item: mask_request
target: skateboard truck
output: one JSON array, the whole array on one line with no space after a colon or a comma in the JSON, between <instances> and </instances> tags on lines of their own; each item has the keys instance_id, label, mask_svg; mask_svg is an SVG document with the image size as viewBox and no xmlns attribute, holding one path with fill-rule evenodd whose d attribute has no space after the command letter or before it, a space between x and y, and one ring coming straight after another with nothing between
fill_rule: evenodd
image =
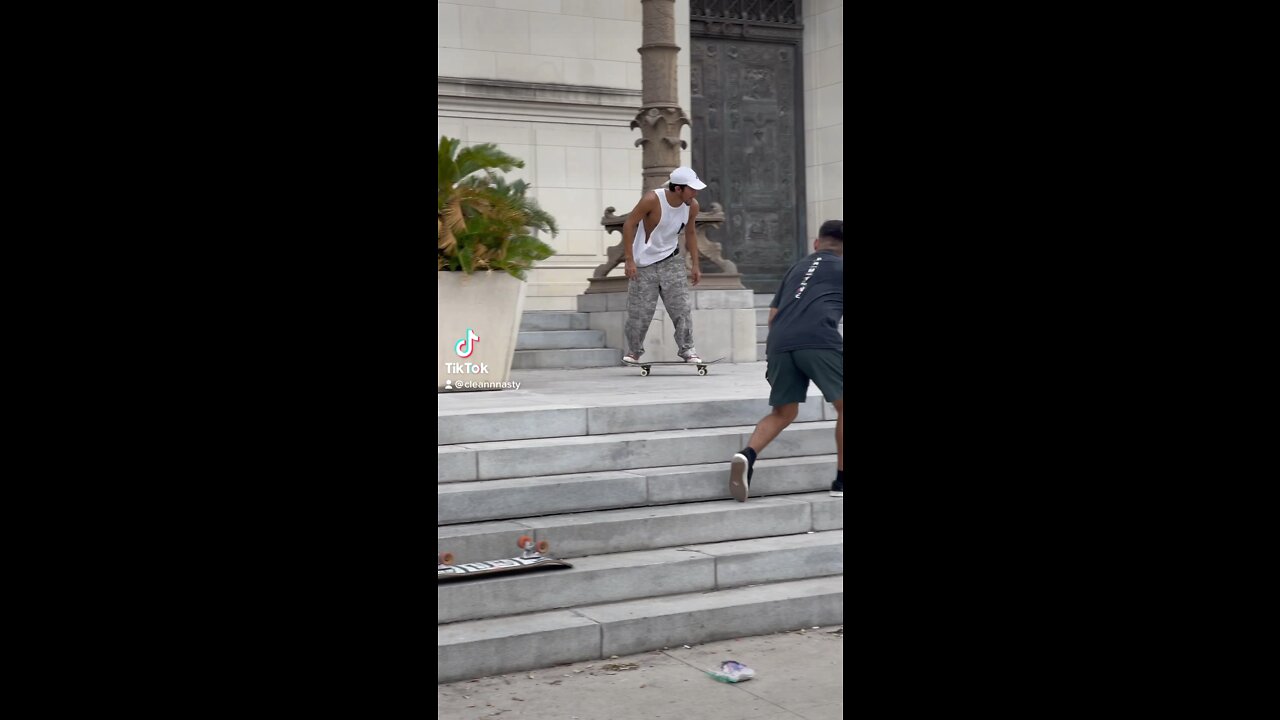
<instances>
[{"instance_id":1,"label":"skateboard truck","mask_svg":"<svg viewBox=\"0 0 1280 720\"><path fill-rule=\"evenodd\" d=\"M517 544L523 551L521 558L528 559L543 557L543 554L549 550L549 542L545 540L536 543L531 536L521 536L518 540Z\"/></svg>"},{"instance_id":2,"label":"skateboard truck","mask_svg":"<svg viewBox=\"0 0 1280 720\"><path fill-rule=\"evenodd\" d=\"M519 536L517 543L523 553L519 556L487 561L472 561L458 565L452 553L438 551L438 582L456 581L496 574L502 574L535 570L571 568L572 564L547 555L551 544L546 540L535 540L530 536Z\"/></svg>"},{"instance_id":3,"label":"skateboard truck","mask_svg":"<svg viewBox=\"0 0 1280 720\"><path fill-rule=\"evenodd\" d=\"M696 364L697 370L697 374L703 376L707 375L707 366L704 364ZM641 376L648 376L650 373L650 365L646 364L641 364Z\"/></svg>"}]
</instances>

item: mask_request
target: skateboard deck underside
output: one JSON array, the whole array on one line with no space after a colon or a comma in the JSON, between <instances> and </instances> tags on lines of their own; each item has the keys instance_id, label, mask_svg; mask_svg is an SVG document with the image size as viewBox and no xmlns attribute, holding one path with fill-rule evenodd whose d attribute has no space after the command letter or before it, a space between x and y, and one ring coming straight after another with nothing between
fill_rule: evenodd
<instances>
[{"instance_id":1,"label":"skateboard deck underside","mask_svg":"<svg viewBox=\"0 0 1280 720\"><path fill-rule=\"evenodd\" d=\"M506 573L512 573L555 568L571 568L572 565L562 560L547 557L529 558L516 558L438 566L438 582L467 579L473 577Z\"/></svg>"}]
</instances>

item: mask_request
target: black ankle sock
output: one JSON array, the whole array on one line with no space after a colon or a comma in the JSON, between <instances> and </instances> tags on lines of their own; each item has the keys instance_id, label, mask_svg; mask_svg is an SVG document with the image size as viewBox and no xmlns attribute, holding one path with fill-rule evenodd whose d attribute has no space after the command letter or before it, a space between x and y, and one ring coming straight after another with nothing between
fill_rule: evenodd
<instances>
[{"instance_id":1,"label":"black ankle sock","mask_svg":"<svg viewBox=\"0 0 1280 720\"><path fill-rule=\"evenodd\" d=\"M836 482L843 483L843 471L838 469L836 478Z\"/></svg>"},{"instance_id":2,"label":"black ankle sock","mask_svg":"<svg viewBox=\"0 0 1280 720\"><path fill-rule=\"evenodd\" d=\"M741 454L745 455L748 459L749 464L753 465L757 458L757 454L755 450L748 446L743 450Z\"/></svg>"}]
</instances>

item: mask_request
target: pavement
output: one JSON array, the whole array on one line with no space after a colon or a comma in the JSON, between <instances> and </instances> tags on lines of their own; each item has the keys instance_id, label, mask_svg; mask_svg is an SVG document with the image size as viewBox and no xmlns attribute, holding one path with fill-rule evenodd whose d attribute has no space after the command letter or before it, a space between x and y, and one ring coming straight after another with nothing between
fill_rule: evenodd
<instances>
[{"instance_id":1,"label":"pavement","mask_svg":"<svg viewBox=\"0 0 1280 720\"><path fill-rule=\"evenodd\" d=\"M468 720L526 718L547 720L835 720L843 717L843 624L673 648L639 654L439 685L437 720ZM713 679L704 671L717 669L724 660L735 660L755 670L755 678L730 685Z\"/></svg>"},{"instance_id":2,"label":"pavement","mask_svg":"<svg viewBox=\"0 0 1280 720\"><path fill-rule=\"evenodd\" d=\"M694 366L672 365L654 365L650 376L641 376L639 368L627 366L573 369L511 370L510 380L520 383L519 388L493 391L438 391L438 414L444 414L532 408L625 406L656 402L684 402L719 399L768 398L770 388L765 378L766 361L733 364L722 362L708 367L708 376L698 376ZM811 383L808 395L820 395L820 391Z\"/></svg>"}]
</instances>

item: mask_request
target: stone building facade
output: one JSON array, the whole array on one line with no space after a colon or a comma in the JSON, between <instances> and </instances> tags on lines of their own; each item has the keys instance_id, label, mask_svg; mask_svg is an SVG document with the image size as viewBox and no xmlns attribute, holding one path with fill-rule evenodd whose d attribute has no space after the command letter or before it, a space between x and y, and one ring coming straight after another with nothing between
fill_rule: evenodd
<instances>
[{"instance_id":1,"label":"stone building facade","mask_svg":"<svg viewBox=\"0 0 1280 720\"><path fill-rule=\"evenodd\" d=\"M639 198L642 187L642 150L635 144L641 133L630 127L641 104L642 0L439 0L438 5L438 132L471 143L491 142L527 163L512 174L529 182L540 204L556 218L561 234L547 240L558 252L531 272L525 310L574 310L592 272L620 238L600 226L606 207L625 215ZM678 101L693 124L682 133L689 146L680 154L715 190L707 195L725 206L727 224L710 236L722 244L727 258L739 264L748 287L766 292L774 271L805 252L822 220L844 217L843 176L843 0L674 0ZM720 79L716 97L708 97L712 72ZM784 190L787 194L771 206L766 195Z\"/></svg>"}]
</instances>

